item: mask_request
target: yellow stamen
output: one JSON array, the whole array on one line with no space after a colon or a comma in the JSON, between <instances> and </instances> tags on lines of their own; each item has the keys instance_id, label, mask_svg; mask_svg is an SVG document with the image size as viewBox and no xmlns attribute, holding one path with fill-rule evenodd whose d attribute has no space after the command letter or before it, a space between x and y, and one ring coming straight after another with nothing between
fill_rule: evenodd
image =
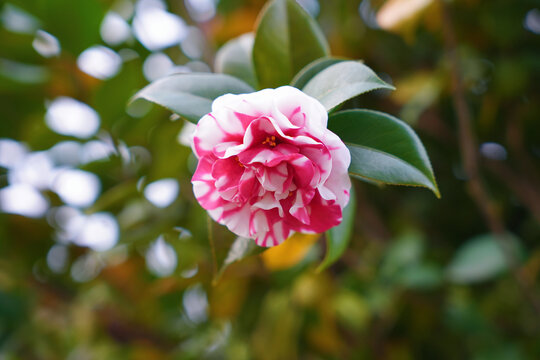
<instances>
[{"instance_id":1,"label":"yellow stamen","mask_svg":"<svg viewBox=\"0 0 540 360\"><path fill-rule=\"evenodd\" d=\"M261 143L264 145L267 144L272 147L275 147L277 145L275 141L276 139L276 137L274 136L269 137L267 136L265 140Z\"/></svg>"}]
</instances>

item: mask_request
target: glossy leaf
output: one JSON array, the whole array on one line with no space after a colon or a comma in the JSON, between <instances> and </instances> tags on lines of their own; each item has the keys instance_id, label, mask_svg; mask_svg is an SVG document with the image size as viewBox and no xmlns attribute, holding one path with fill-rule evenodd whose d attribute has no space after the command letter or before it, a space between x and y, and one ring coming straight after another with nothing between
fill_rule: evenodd
<instances>
[{"instance_id":1,"label":"glossy leaf","mask_svg":"<svg viewBox=\"0 0 540 360\"><path fill-rule=\"evenodd\" d=\"M275 88L289 83L295 74L312 61L329 54L329 48L322 32L313 18L299 5L293 0L273 0L265 7L259 18L255 38L253 53L254 64L260 88Z\"/></svg>"},{"instance_id":2,"label":"glossy leaf","mask_svg":"<svg viewBox=\"0 0 540 360\"><path fill-rule=\"evenodd\" d=\"M350 199L348 204L343 210L343 221L337 226L332 228L326 232L326 237L327 247L326 254L324 259L317 269L318 273L319 272L327 268L340 258L347 248L353 231L356 206L356 198L354 190L354 187L351 187Z\"/></svg>"},{"instance_id":3,"label":"glossy leaf","mask_svg":"<svg viewBox=\"0 0 540 360\"><path fill-rule=\"evenodd\" d=\"M238 78L244 81L251 86L255 88L257 87L257 82L252 59L252 53L254 41L254 33L248 33L240 36L229 41L219 49L216 55L215 62L215 72L220 73L227 74Z\"/></svg>"},{"instance_id":4,"label":"glossy leaf","mask_svg":"<svg viewBox=\"0 0 540 360\"><path fill-rule=\"evenodd\" d=\"M321 58L314 61L305 66L302 70L297 73L291 82L290 85L295 87L301 89L317 74L328 67L337 63L342 62L347 60L333 57L327 57L325 58Z\"/></svg>"},{"instance_id":5,"label":"glossy leaf","mask_svg":"<svg viewBox=\"0 0 540 360\"><path fill-rule=\"evenodd\" d=\"M440 195L428 156L419 138L407 124L388 114L369 110L358 109L338 112L329 117L329 129L336 133L345 142L351 153L351 164L348 172L356 176L381 183L399 185L420 186L425 187L433 191L438 198Z\"/></svg>"},{"instance_id":6,"label":"glossy leaf","mask_svg":"<svg viewBox=\"0 0 540 360\"><path fill-rule=\"evenodd\" d=\"M393 91L394 87L381 80L371 69L362 63L357 61L345 61L331 65L314 76L302 89L305 93L317 99L324 105L327 110L331 110L340 104L354 97L373 90L380 89L389 89Z\"/></svg>"},{"instance_id":7,"label":"glossy leaf","mask_svg":"<svg viewBox=\"0 0 540 360\"><path fill-rule=\"evenodd\" d=\"M230 93L237 94L254 92L254 89L244 82L231 76L223 74L197 73L191 73L187 74L176 74L155 81L138 92L131 100L132 102L138 99L144 99L155 103L162 106L195 123L203 116L211 111L211 104L214 99L224 94Z\"/></svg>"},{"instance_id":8,"label":"glossy leaf","mask_svg":"<svg viewBox=\"0 0 540 360\"><path fill-rule=\"evenodd\" d=\"M508 262L499 243L492 234L485 234L470 239L457 250L452 260L447 268L447 276L450 281L457 283L475 283L491 279L508 269ZM516 237L510 234L505 234L503 240L505 244L509 245L507 250L511 252L514 258L519 258L522 251L519 241Z\"/></svg>"}]
</instances>

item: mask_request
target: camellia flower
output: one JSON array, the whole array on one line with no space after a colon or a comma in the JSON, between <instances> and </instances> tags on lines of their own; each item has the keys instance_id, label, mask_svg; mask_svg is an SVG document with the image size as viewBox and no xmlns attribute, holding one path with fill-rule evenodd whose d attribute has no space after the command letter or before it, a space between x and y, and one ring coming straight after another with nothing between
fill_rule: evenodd
<instances>
[{"instance_id":1,"label":"camellia flower","mask_svg":"<svg viewBox=\"0 0 540 360\"><path fill-rule=\"evenodd\" d=\"M227 94L217 98L212 105L212 111L199 121L193 137L193 149L200 162L192 179L195 197L217 222L226 226L237 235L254 239L260 246L274 246L280 243L294 232L321 233L341 223L343 207L348 203L351 184L347 171L350 161L350 153L339 137L327 129L327 111L317 100L290 86L274 89L266 89L254 93L238 95Z\"/></svg>"}]
</instances>

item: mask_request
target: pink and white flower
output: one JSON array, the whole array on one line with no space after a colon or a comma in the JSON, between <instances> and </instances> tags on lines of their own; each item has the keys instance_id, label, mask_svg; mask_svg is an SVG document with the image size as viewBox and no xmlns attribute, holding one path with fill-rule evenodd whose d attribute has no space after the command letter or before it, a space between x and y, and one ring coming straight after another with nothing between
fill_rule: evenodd
<instances>
[{"instance_id":1,"label":"pink and white flower","mask_svg":"<svg viewBox=\"0 0 540 360\"><path fill-rule=\"evenodd\" d=\"M214 100L211 112L200 120L195 131L192 148L200 161L192 180L195 197L215 221L226 226L237 235L254 239L260 246L274 246L279 244L294 232L321 233L339 224L342 219L342 209L348 203L351 184L347 171L350 161L350 153L339 137L327 129L327 113L324 107L315 99L290 86L274 89L266 89L254 93L238 95L226 94Z\"/></svg>"}]
</instances>

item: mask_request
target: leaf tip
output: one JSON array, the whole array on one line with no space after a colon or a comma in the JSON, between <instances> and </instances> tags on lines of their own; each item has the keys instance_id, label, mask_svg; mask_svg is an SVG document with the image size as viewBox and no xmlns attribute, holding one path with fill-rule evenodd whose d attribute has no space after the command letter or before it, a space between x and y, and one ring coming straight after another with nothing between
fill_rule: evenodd
<instances>
[{"instance_id":1,"label":"leaf tip","mask_svg":"<svg viewBox=\"0 0 540 360\"><path fill-rule=\"evenodd\" d=\"M433 185L428 188L433 192L437 199L441 199L442 195L441 194L436 180L433 172L433 170L431 174L432 178L431 180Z\"/></svg>"}]
</instances>

